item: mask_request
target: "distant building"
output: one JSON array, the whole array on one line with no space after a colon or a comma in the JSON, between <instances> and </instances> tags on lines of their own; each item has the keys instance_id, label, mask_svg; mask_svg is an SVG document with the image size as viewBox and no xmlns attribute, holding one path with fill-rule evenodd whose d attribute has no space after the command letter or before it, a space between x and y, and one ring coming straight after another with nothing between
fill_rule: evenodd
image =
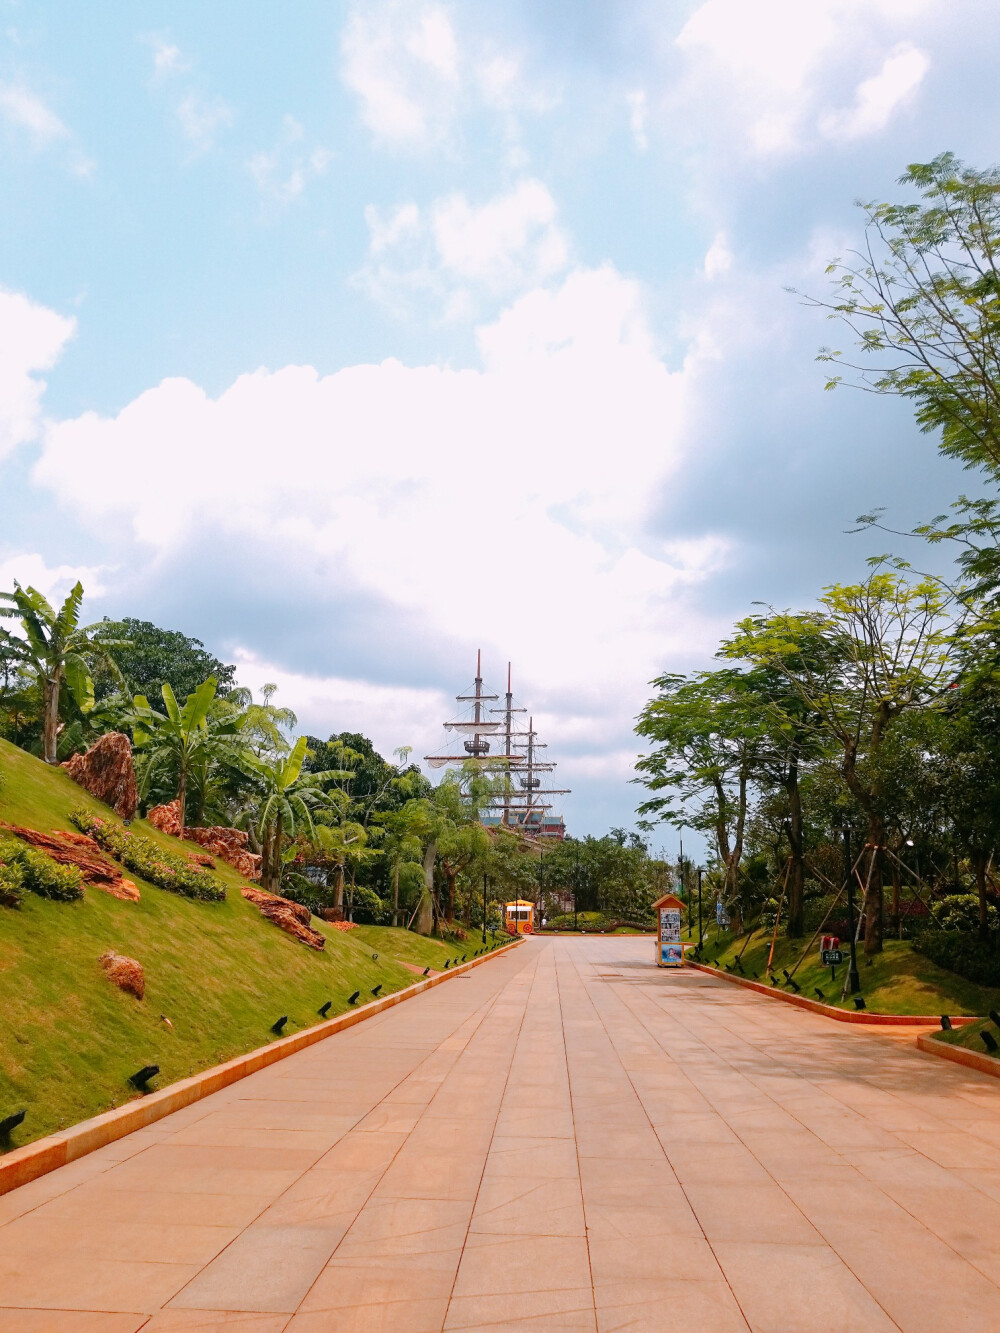
<instances>
[{"instance_id":1,"label":"distant building","mask_svg":"<svg viewBox=\"0 0 1000 1333\"><path fill-rule=\"evenodd\" d=\"M508 826L536 838L563 841L566 835L564 817L537 810L531 810L523 812L510 812ZM484 815L480 822L486 827L500 827L503 822L502 817L497 815Z\"/></svg>"}]
</instances>

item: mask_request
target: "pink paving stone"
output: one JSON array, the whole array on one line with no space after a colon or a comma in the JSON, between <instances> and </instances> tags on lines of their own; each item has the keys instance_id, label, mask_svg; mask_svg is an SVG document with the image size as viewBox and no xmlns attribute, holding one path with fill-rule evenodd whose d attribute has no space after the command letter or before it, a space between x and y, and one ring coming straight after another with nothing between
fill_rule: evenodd
<instances>
[{"instance_id":1,"label":"pink paving stone","mask_svg":"<svg viewBox=\"0 0 1000 1333\"><path fill-rule=\"evenodd\" d=\"M532 939L515 951L334 1037L0 1199L0 1333L438 1333L443 1329L689 1330L825 1333L829 1330L994 1333L1000 1328L1000 1081L917 1052L912 1035L848 1027L701 974L656 971L647 939Z\"/></svg>"}]
</instances>

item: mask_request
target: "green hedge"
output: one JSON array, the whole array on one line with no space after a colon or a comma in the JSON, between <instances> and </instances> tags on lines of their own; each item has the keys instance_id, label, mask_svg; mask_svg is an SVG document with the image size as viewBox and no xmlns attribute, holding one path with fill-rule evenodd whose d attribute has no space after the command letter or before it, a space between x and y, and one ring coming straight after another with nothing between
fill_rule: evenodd
<instances>
[{"instance_id":1,"label":"green hedge","mask_svg":"<svg viewBox=\"0 0 1000 1333\"><path fill-rule=\"evenodd\" d=\"M24 893L23 880L23 872L21 866L14 862L0 862L0 906L11 907L20 907ZM0 855L3 855L2 849Z\"/></svg>"},{"instance_id":2,"label":"green hedge","mask_svg":"<svg viewBox=\"0 0 1000 1333\"><path fill-rule=\"evenodd\" d=\"M159 847L147 837L131 833L119 825L96 816L86 809L76 809L68 817L76 827L94 839L102 849L128 869L146 881L190 899L211 902L223 901L226 896L225 886L219 877L207 870L194 866L184 857Z\"/></svg>"},{"instance_id":3,"label":"green hedge","mask_svg":"<svg viewBox=\"0 0 1000 1333\"><path fill-rule=\"evenodd\" d=\"M75 866L61 865L41 851L25 844L14 838L5 838L0 843L0 861L8 872L16 868L20 873L20 884L40 896L54 900L67 902L77 900L83 897L82 873ZM11 892L20 900L16 886L11 882Z\"/></svg>"},{"instance_id":4,"label":"green hedge","mask_svg":"<svg viewBox=\"0 0 1000 1333\"><path fill-rule=\"evenodd\" d=\"M986 940L965 931L945 930L927 930L913 942L913 949L939 966L980 985L1000 988L1000 938L995 933Z\"/></svg>"}]
</instances>

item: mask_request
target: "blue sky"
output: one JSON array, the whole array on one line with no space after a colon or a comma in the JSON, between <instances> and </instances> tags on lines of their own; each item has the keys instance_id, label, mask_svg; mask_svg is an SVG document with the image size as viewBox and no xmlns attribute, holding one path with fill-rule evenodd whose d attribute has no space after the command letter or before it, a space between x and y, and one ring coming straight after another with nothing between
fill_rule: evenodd
<instances>
[{"instance_id":1,"label":"blue sky","mask_svg":"<svg viewBox=\"0 0 1000 1333\"><path fill-rule=\"evenodd\" d=\"M633 721L655 672L704 665L725 629L756 600L807 605L824 584L860 573L873 538L846 534L856 514L882 503L900 525L940 511L969 482L916 431L904 406L844 391L826 395L814 352L837 333L785 289L824 292L823 265L861 239L855 199L897 197L904 166L949 148L979 166L993 162L1000 118L995 90L1000 18L993 0L719 0L446 4L432 1L81 5L0 1L0 583L16 578L58 593L80 572L94 616L132 614L200 636L254 687L273 679L310 731L365 730L386 752L403 743L431 753L482 646L487 679L501 683L507 660L559 763L571 831L633 823Z\"/></svg>"}]
</instances>

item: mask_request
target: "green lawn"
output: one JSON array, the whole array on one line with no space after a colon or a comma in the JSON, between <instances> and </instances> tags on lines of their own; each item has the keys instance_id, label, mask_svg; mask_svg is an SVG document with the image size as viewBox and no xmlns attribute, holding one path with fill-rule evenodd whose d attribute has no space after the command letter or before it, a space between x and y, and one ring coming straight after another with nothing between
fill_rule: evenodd
<instances>
[{"instance_id":1,"label":"green lawn","mask_svg":"<svg viewBox=\"0 0 1000 1333\"><path fill-rule=\"evenodd\" d=\"M982 1055L1000 1059L1000 1052L990 1052L983 1043L981 1034L985 1029L1000 1045L1000 1029L989 1018L985 1018L975 1024L971 1024L945 1032L935 1033L934 1037L948 1044L961 1046Z\"/></svg>"},{"instance_id":2,"label":"green lawn","mask_svg":"<svg viewBox=\"0 0 1000 1333\"><path fill-rule=\"evenodd\" d=\"M859 946L858 961L861 989L869 1012L889 1014L920 1014L983 1015L991 1008L1000 1008L1000 990L983 987L941 968L913 950L907 941L885 940L884 952L867 964ZM722 967L742 951L742 965L748 977L767 982L764 969L771 943L770 932L753 932L748 944L746 935L734 940L728 932L717 932L714 920L706 931L704 961ZM804 997L818 1000L820 990L824 1002L838 1007L853 1008L852 998L841 999L847 968L847 947L842 945L846 961L836 968L836 980L831 980L830 968L820 965L818 940L794 975ZM783 969L792 970L808 940L790 941L779 934L771 971L783 982ZM683 931L684 939L697 939L697 927Z\"/></svg>"},{"instance_id":3,"label":"green lawn","mask_svg":"<svg viewBox=\"0 0 1000 1333\"><path fill-rule=\"evenodd\" d=\"M417 978L402 962L442 969L444 962L481 947L479 939L440 941L381 926L339 931L313 920L328 938L324 952L310 950L262 918L239 894L240 876L219 861L218 872L228 886L225 904L196 903L140 881L141 903L126 903L88 885L83 901L64 905L27 894L21 910L0 908L0 1118L25 1107L28 1115L10 1145L15 1147L134 1097L126 1078L145 1064L158 1064L162 1070L153 1087L161 1086L273 1040L270 1027L279 1016L288 1015L285 1035L318 1022L318 1006L332 999L331 1015L346 1010L348 995L357 988L365 1001L379 981L385 994L412 984ZM0 740L0 819L44 830L70 828L67 813L80 804L110 814L62 773ZM119 991L105 977L97 958L109 948L137 959L144 967L147 993L141 1002ZM179 843L137 820L135 828L176 851Z\"/></svg>"}]
</instances>

